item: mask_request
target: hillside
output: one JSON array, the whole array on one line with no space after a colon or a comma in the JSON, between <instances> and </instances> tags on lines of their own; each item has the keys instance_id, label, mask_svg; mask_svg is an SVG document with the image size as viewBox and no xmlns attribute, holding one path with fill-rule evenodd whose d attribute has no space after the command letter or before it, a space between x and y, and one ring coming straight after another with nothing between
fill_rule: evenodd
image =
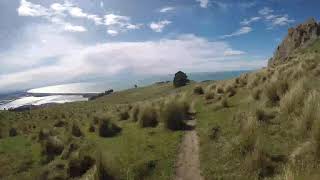
<instances>
[{"instance_id":1,"label":"hillside","mask_svg":"<svg viewBox=\"0 0 320 180\"><path fill-rule=\"evenodd\" d=\"M71 103L22 112L0 111L0 179L42 179L46 180L69 179L93 179L97 180L148 179L161 180L178 179L189 174L197 175L189 179L283 179L287 180L298 179L320 179L320 149L320 80L320 49L319 30L308 31L303 37L312 37L293 47L286 49L287 42L293 42L290 32L300 31L302 27L311 27L309 22L288 31L289 35L275 52L275 56L271 59L268 67L227 80L197 83L193 82L180 88L174 88L171 82L117 92L92 101ZM285 49L286 55L279 55L279 49Z\"/></svg>"}]
</instances>

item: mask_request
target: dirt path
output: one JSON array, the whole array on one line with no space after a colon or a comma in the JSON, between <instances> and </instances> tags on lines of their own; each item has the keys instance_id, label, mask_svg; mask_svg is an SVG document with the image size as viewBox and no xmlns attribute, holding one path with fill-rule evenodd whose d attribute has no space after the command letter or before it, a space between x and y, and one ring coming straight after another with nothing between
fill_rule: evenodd
<instances>
[{"instance_id":1,"label":"dirt path","mask_svg":"<svg viewBox=\"0 0 320 180\"><path fill-rule=\"evenodd\" d=\"M174 180L203 180L203 178L201 175L200 169L199 150L199 142L197 133L195 129L194 130L186 131L186 132L181 145L176 166L176 172ZM196 122L194 119L187 124L194 126L195 126Z\"/></svg>"}]
</instances>

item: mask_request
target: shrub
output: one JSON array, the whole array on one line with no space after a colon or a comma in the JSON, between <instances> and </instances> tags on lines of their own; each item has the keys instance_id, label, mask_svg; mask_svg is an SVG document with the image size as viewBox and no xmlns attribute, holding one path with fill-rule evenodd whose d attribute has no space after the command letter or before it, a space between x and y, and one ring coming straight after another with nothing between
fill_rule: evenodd
<instances>
[{"instance_id":1,"label":"shrub","mask_svg":"<svg viewBox=\"0 0 320 180\"><path fill-rule=\"evenodd\" d=\"M210 91L205 94L205 99L208 100L214 99L215 95L214 92Z\"/></svg>"},{"instance_id":2,"label":"shrub","mask_svg":"<svg viewBox=\"0 0 320 180\"><path fill-rule=\"evenodd\" d=\"M286 113L288 114L292 113L297 109L301 109L299 108L303 106L303 102L305 95L304 82L303 80L299 82L287 93L285 95L281 100L280 103L280 107L281 111Z\"/></svg>"},{"instance_id":3,"label":"shrub","mask_svg":"<svg viewBox=\"0 0 320 180\"><path fill-rule=\"evenodd\" d=\"M104 137L112 137L121 132L121 128L117 126L117 125L113 123L110 117L106 116L107 117L100 117L99 119L98 132L99 136Z\"/></svg>"},{"instance_id":4,"label":"shrub","mask_svg":"<svg viewBox=\"0 0 320 180\"><path fill-rule=\"evenodd\" d=\"M131 113L131 117L134 122L137 122L139 119L140 106L138 105L136 105L132 108Z\"/></svg>"},{"instance_id":5,"label":"shrub","mask_svg":"<svg viewBox=\"0 0 320 180\"><path fill-rule=\"evenodd\" d=\"M187 117L189 112L189 108L187 108L187 102L183 100L180 100L172 99L166 104L162 113L161 114L166 128L172 130L181 130L185 128L185 124L184 121Z\"/></svg>"},{"instance_id":6,"label":"shrub","mask_svg":"<svg viewBox=\"0 0 320 180\"><path fill-rule=\"evenodd\" d=\"M195 87L193 91L195 95L196 94L200 95L204 94L204 91L202 87L200 86L196 86L198 87Z\"/></svg>"},{"instance_id":7,"label":"shrub","mask_svg":"<svg viewBox=\"0 0 320 180\"><path fill-rule=\"evenodd\" d=\"M262 90L258 88L257 88L252 91L252 95L253 99L258 100L259 100L261 96Z\"/></svg>"},{"instance_id":8,"label":"shrub","mask_svg":"<svg viewBox=\"0 0 320 180\"><path fill-rule=\"evenodd\" d=\"M156 127L158 124L158 116L157 112L155 108L149 104L144 106L139 114L139 123L140 127Z\"/></svg>"}]
</instances>

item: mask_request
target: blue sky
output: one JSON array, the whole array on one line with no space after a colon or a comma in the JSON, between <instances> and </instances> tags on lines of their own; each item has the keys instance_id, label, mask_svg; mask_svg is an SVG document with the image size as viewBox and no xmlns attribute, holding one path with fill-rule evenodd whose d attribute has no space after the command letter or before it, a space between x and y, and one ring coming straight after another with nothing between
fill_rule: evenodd
<instances>
[{"instance_id":1,"label":"blue sky","mask_svg":"<svg viewBox=\"0 0 320 180\"><path fill-rule=\"evenodd\" d=\"M254 69L265 66L267 61L272 55L274 50L287 33L287 29L305 21L311 17L320 18L319 7L320 1L312 0L209 0L80 0L0 0L0 92L39 87L53 84L75 82L104 77L109 80L115 77L131 75L170 74L178 70L189 72L199 72Z\"/></svg>"}]
</instances>

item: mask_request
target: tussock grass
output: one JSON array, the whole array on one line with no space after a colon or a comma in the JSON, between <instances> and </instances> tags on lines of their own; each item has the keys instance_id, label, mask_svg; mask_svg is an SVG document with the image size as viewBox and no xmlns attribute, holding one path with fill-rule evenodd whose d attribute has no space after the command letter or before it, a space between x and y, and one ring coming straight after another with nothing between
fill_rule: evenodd
<instances>
[{"instance_id":1,"label":"tussock grass","mask_svg":"<svg viewBox=\"0 0 320 180\"><path fill-rule=\"evenodd\" d=\"M311 91L307 99L305 100L303 109L302 110L302 114L299 121L298 126L301 130L302 135L306 136L311 130L314 123L314 122L319 121L320 121L320 110L319 112L320 104L320 97L318 92L314 91Z\"/></svg>"},{"instance_id":2,"label":"tussock grass","mask_svg":"<svg viewBox=\"0 0 320 180\"><path fill-rule=\"evenodd\" d=\"M296 112L298 111L296 110L300 110L303 105L303 99L304 101L306 91L304 87L305 85L305 80L300 80L294 87L289 90L281 100L280 103L280 108L281 112L288 114L290 114Z\"/></svg>"},{"instance_id":3,"label":"tussock grass","mask_svg":"<svg viewBox=\"0 0 320 180\"><path fill-rule=\"evenodd\" d=\"M236 94L236 90L234 86L230 85L228 85L225 89L225 91L229 97L231 97L235 95Z\"/></svg>"},{"instance_id":4,"label":"tussock grass","mask_svg":"<svg viewBox=\"0 0 320 180\"><path fill-rule=\"evenodd\" d=\"M117 125L115 123L114 124L110 115L104 115L106 116L95 117L98 118L98 135L101 137L112 137L116 135L121 132L122 129Z\"/></svg>"},{"instance_id":5,"label":"tussock grass","mask_svg":"<svg viewBox=\"0 0 320 180\"><path fill-rule=\"evenodd\" d=\"M222 98L221 102L221 106L225 108L229 107L229 103L227 98L225 97L223 98Z\"/></svg>"},{"instance_id":6,"label":"tussock grass","mask_svg":"<svg viewBox=\"0 0 320 180\"><path fill-rule=\"evenodd\" d=\"M147 127L156 127L158 124L159 119L158 114L155 108L150 104L145 104L142 108L140 113L139 114L139 123L140 127L144 128Z\"/></svg>"},{"instance_id":7,"label":"tussock grass","mask_svg":"<svg viewBox=\"0 0 320 180\"><path fill-rule=\"evenodd\" d=\"M258 134L258 123L255 118L251 115L245 114L241 114L241 118L240 125L240 153L242 154L246 154L254 151L254 149Z\"/></svg>"},{"instance_id":8,"label":"tussock grass","mask_svg":"<svg viewBox=\"0 0 320 180\"><path fill-rule=\"evenodd\" d=\"M205 94L205 99L208 100L214 99L215 95L216 94L212 91L210 91Z\"/></svg>"},{"instance_id":9,"label":"tussock grass","mask_svg":"<svg viewBox=\"0 0 320 180\"><path fill-rule=\"evenodd\" d=\"M254 100L259 100L261 97L262 90L260 88L257 88L253 89L253 90L251 94Z\"/></svg>"},{"instance_id":10,"label":"tussock grass","mask_svg":"<svg viewBox=\"0 0 320 180\"><path fill-rule=\"evenodd\" d=\"M130 116L129 112L125 110L125 111L120 112L119 115L119 119L122 120L127 120L131 117Z\"/></svg>"},{"instance_id":11,"label":"tussock grass","mask_svg":"<svg viewBox=\"0 0 320 180\"><path fill-rule=\"evenodd\" d=\"M172 130L183 130L186 126L185 122L184 122L188 117L190 105L189 104L186 100L181 98L182 99L171 98L173 99L168 100L168 101L165 106L162 113L161 114L163 120L166 128Z\"/></svg>"},{"instance_id":12,"label":"tussock grass","mask_svg":"<svg viewBox=\"0 0 320 180\"><path fill-rule=\"evenodd\" d=\"M278 81L271 82L265 86L265 90L264 92L269 101L273 104L274 104L278 103L283 95L288 91L289 87L289 85L287 81L285 80L276 80Z\"/></svg>"},{"instance_id":13,"label":"tussock grass","mask_svg":"<svg viewBox=\"0 0 320 180\"><path fill-rule=\"evenodd\" d=\"M220 86L216 88L216 92L219 94L223 94L224 92L224 90L222 86Z\"/></svg>"},{"instance_id":14,"label":"tussock grass","mask_svg":"<svg viewBox=\"0 0 320 180\"><path fill-rule=\"evenodd\" d=\"M202 87L200 86L196 86L193 91L195 95L196 94L200 95L204 94L204 91Z\"/></svg>"},{"instance_id":15,"label":"tussock grass","mask_svg":"<svg viewBox=\"0 0 320 180\"><path fill-rule=\"evenodd\" d=\"M134 106L133 107L131 110L131 117L132 121L137 122L139 119L140 105L138 104Z\"/></svg>"}]
</instances>

